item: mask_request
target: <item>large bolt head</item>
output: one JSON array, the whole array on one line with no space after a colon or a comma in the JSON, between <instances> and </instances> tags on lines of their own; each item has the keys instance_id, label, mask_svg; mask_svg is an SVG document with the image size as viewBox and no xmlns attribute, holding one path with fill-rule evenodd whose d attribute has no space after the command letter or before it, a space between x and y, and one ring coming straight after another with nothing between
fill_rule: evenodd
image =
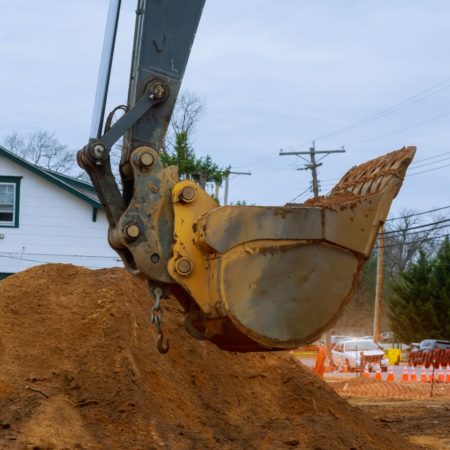
<instances>
[{"instance_id":1,"label":"large bolt head","mask_svg":"<svg viewBox=\"0 0 450 450\"><path fill-rule=\"evenodd\" d=\"M164 85L160 83L156 83L152 88L152 93L154 97L154 98L159 99L163 98L165 95L166 90Z\"/></svg>"},{"instance_id":2,"label":"large bolt head","mask_svg":"<svg viewBox=\"0 0 450 450\"><path fill-rule=\"evenodd\" d=\"M147 168L153 165L154 162L154 158L152 154L147 152L145 152L141 154L139 159L140 163L142 166Z\"/></svg>"},{"instance_id":3,"label":"large bolt head","mask_svg":"<svg viewBox=\"0 0 450 450\"><path fill-rule=\"evenodd\" d=\"M189 186L187 186L182 189L180 196L180 200L186 203L190 203L194 201L196 197L196 191L193 187Z\"/></svg>"},{"instance_id":4,"label":"large bolt head","mask_svg":"<svg viewBox=\"0 0 450 450\"><path fill-rule=\"evenodd\" d=\"M193 265L192 261L188 258L186 257L182 257L176 261L175 268L178 273L183 276L187 276L191 273L193 269Z\"/></svg>"},{"instance_id":5,"label":"large bolt head","mask_svg":"<svg viewBox=\"0 0 450 450\"><path fill-rule=\"evenodd\" d=\"M106 151L106 147L102 144L101 143L97 143L93 145L92 150L93 155L95 159L102 159Z\"/></svg>"},{"instance_id":6,"label":"large bolt head","mask_svg":"<svg viewBox=\"0 0 450 450\"><path fill-rule=\"evenodd\" d=\"M128 237L132 239L136 239L140 235L140 231L139 227L135 224L131 224L125 227L125 233L127 236Z\"/></svg>"}]
</instances>

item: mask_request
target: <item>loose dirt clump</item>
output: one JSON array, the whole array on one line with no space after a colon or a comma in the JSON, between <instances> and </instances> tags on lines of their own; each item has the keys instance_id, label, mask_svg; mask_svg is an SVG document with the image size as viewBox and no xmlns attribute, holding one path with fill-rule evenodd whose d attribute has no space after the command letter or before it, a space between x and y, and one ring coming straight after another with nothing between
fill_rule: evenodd
<instances>
[{"instance_id":1,"label":"loose dirt clump","mask_svg":"<svg viewBox=\"0 0 450 450\"><path fill-rule=\"evenodd\" d=\"M197 342L183 330L181 309L175 301L165 300L164 327L170 338L171 351L166 355L160 355L155 348L156 334L149 323L152 300L148 294L145 282L120 269L94 271L69 265L47 265L33 268L0 282L0 449L137 449L142 450L171 449L317 449L378 449L409 449L414 448L401 438L389 434L360 410L351 406L322 381L292 359L288 353L237 354L221 351L209 342Z\"/></svg>"}]
</instances>

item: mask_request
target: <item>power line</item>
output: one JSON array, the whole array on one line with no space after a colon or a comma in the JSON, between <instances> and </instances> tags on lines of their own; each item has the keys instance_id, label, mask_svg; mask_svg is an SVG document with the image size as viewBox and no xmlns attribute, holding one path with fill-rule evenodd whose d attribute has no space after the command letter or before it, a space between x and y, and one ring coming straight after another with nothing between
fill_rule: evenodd
<instances>
[{"instance_id":1,"label":"power line","mask_svg":"<svg viewBox=\"0 0 450 450\"><path fill-rule=\"evenodd\" d=\"M450 157L445 157L447 158L443 158L437 161L432 161L426 162L423 164L421 164L417 165L417 163L410 168L415 169L416 169L424 167L435 164L438 164L444 161L446 161L450 159Z\"/></svg>"},{"instance_id":2,"label":"power line","mask_svg":"<svg viewBox=\"0 0 450 450\"><path fill-rule=\"evenodd\" d=\"M450 226L449 224L445 224L447 225L443 225L436 227L432 228L429 230L414 231L409 233L405 233L405 234L401 236L406 237L423 233L428 231L431 232L442 229L447 228ZM390 238L394 238L397 236L389 236L388 239Z\"/></svg>"},{"instance_id":3,"label":"power line","mask_svg":"<svg viewBox=\"0 0 450 450\"><path fill-rule=\"evenodd\" d=\"M278 156L278 154L272 151L270 152L260 156L257 160L256 159L249 162L244 163L240 165L234 166L236 168L240 168L251 167L258 164L259 163L268 161ZM254 161L257 161L257 163L254 163Z\"/></svg>"},{"instance_id":4,"label":"power line","mask_svg":"<svg viewBox=\"0 0 450 450\"><path fill-rule=\"evenodd\" d=\"M439 166L439 167L426 170L417 172L409 173L405 176L408 177L416 175L430 172L442 169L450 166L450 164L445 164L447 165Z\"/></svg>"},{"instance_id":5,"label":"power line","mask_svg":"<svg viewBox=\"0 0 450 450\"><path fill-rule=\"evenodd\" d=\"M415 164L432 159L433 159L450 154L450 152L448 151L437 155L432 156L418 160L414 161L413 164Z\"/></svg>"},{"instance_id":6,"label":"power line","mask_svg":"<svg viewBox=\"0 0 450 450\"><path fill-rule=\"evenodd\" d=\"M450 204L449 206L447 206L436 208L429 210L421 212L414 213L406 215L399 217L387 219L387 221L391 221L403 219L421 215L428 214L434 212L439 211L450 208Z\"/></svg>"},{"instance_id":7,"label":"power line","mask_svg":"<svg viewBox=\"0 0 450 450\"><path fill-rule=\"evenodd\" d=\"M292 199L289 203L294 203L294 202L305 194L310 191L310 187L307 188L307 189L302 192Z\"/></svg>"},{"instance_id":8,"label":"power line","mask_svg":"<svg viewBox=\"0 0 450 450\"><path fill-rule=\"evenodd\" d=\"M47 264L51 263L50 261L46 261L29 259L24 258L20 257L16 257L7 255L4 255L0 254L0 258L4 258L23 261L29 262L33 262L43 264Z\"/></svg>"},{"instance_id":9,"label":"power line","mask_svg":"<svg viewBox=\"0 0 450 450\"><path fill-rule=\"evenodd\" d=\"M318 140L316 141L339 134L350 129L362 126L379 119L399 110L421 101L444 90L448 89L450 85L444 87L432 93L433 90L450 80L450 76L436 84L398 103L358 121L353 122L348 125L314 139Z\"/></svg>"},{"instance_id":10,"label":"power line","mask_svg":"<svg viewBox=\"0 0 450 450\"><path fill-rule=\"evenodd\" d=\"M398 233L403 231L407 231L415 229L423 228L428 227L434 225L438 225L442 223L450 222L450 219L445 219L441 220L430 223L419 225L412 227L404 228L396 230L384 232L379 234L388 235Z\"/></svg>"},{"instance_id":11,"label":"power line","mask_svg":"<svg viewBox=\"0 0 450 450\"><path fill-rule=\"evenodd\" d=\"M399 243L388 245L384 245L383 248L390 248L395 247L404 246L412 244L417 244L417 239L413 241ZM431 241L436 239L445 238L450 236L450 234L443 234L445 235L441 235L427 238L421 240L420 243L421 244L425 242ZM373 248L378 249L380 248L378 245Z\"/></svg>"},{"instance_id":12,"label":"power line","mask_svg":"<svg viewBox=\"0 0 450 450\"><path fill-rule=\"evenodd\" d=\"M348 146L357 145L377 140L397 134L422 126L426 124L434 121L446 116L450 115L450 111L447 112L436 116L434 116L430 119L415 124L398 130L393 131L383 135L377 136L367 139L360 141L347 144Z\"/></svg>"}]
</instances>

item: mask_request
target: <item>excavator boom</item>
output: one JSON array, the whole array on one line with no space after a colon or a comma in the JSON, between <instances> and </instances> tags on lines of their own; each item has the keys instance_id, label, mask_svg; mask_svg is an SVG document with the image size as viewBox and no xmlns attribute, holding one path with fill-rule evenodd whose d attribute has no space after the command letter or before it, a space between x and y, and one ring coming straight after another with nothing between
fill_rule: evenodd
<instances>
[{"instance_id":1,"label":"excavator boom","mask_svg":"<svg viewBox=\"0 0 450 450\"><path fill-rule=\"evenodd\" d=\"M138 4L128 101L125 114L113 126L109 124L78 153L79 164L88 172L106 211L109 222L109 242L122 258L126 267L134 273L145 276L156 299L155 312L159 311L161 299L172 293L185 309L185 328L195 338L209 340L225 350L240 351L261 351L287 349L315 340L325 329L333 324L355 289L364 263L370 255L379 229L386 219L392 201L398 192L415 151L415 147L407 147L351 169L334 188L329 196L312 200L304 204L279 207L237 206L220 207L195 181L179 179L177 166L163 167L159 153L175 103L205 0L139 0ZM123 189L119 189L112 174L109 155L112 145L123 135L124 142L120 167ZM160 330L160 319L154 313L153 320Z\"/></svg>"}]
</instances>

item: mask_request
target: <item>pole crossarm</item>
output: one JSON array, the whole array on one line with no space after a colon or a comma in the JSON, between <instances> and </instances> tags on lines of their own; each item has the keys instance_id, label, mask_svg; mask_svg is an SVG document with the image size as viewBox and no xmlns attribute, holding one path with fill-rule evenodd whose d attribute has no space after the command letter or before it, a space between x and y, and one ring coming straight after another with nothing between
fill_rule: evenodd
<instances>
[{"instance_id":1,"label":"pole crossarm","mask_svg":"<svg viewBox=\"0 0 450 450\"><path fill-rule=\"evenodd\" d=\"M325 150L315 150L315 142L313 141L309 151L301 151L283 152L281 149L279 155L282 156L291 156L310 155L310 163L305 164L303 168L299 168L296 170L311 170L312 176L312 187L314 196L317 197L319 196L319 183L317 173L317 168L323 164L316 161L316 154L322 154L327 155L337 153L345 153L346 151L343 146L341 149Z\"/></svg>"},{"instance_id":2,"label":"pole crossarm","mask_svg":"<svg viewBox=\"0 0 450 450\"><path fill-rule=\"evenodd\" d=\"M225 184L224 201L224 205L227 206L228 204L229 184L229 175L252 175L251 172L252 171L234 171L230 170L228 173L228 174L225 179Z\"/></svg>"},{"instance_id":3,"label":"pole crossarm","mask_svg":"<svg viewBox=\"0 0 450 450\"><path fill-rule=\"evenodd\" d=\"M292 155L290 156L295 155L295 156L300 155L310 155L312 151L298 151L288 152L284 152L280 150L279 156ZM337 150L323 150L313 152L316 154L320 154L339 153L344 153L347 151L344 149L341 149Z\"/></svg>"},{"instance_id":4,"label":"pole crossarm","mask_svg":"<svg viewBox=\"0 0 450 450\"><path fill-rule=\"evenodd\" d=\"M236 171L231 171L231 170L227 173L235 175L251 175L251 171L240 172Z\"/></svg>"}]
</instances>

